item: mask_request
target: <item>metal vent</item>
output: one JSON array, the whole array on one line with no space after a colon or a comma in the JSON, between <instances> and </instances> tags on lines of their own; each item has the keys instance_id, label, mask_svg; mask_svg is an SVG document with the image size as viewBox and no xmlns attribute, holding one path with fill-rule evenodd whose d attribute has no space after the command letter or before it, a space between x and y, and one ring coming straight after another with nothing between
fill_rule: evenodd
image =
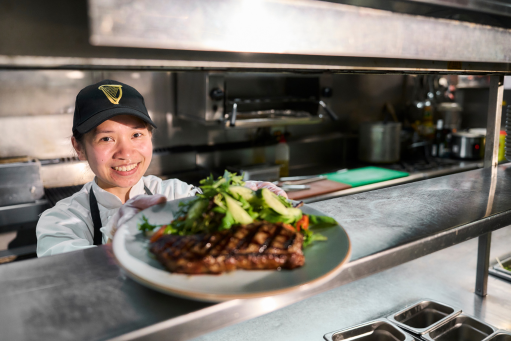
<instances>
[{"instance_id":1,"label":"metal vent","mask_svg":"<svg viewBox=\"0 0 512 341\"><path fill-rule=\"evenodd\" d=\"M53 188L45 188L45 194L49 202L51 207L55 206L56 203L61 200L71 196L82 189L83 185L79 185L77 186L73 186Z\"/></svg>"}]
</instances>

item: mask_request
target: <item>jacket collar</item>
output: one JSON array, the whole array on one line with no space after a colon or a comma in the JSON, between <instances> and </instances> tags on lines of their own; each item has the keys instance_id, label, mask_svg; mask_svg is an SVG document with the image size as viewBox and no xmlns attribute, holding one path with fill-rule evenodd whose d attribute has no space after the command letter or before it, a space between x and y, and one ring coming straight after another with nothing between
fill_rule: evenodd
<instances>
[{"instance_id":1,"label":"jacket collar","mask_svg":"<svg viewBox=\"0 0 512 341\"><path fill-rule=\"evenodd\" d=\"M92 182L91 190L93 190L96 198L97 202L106 208L109 209L119 208L122 204L121 200L115 195L111 193L106 191L97 185L96 180L96 176ZM129 196L129 200L136 196L141 194L145 194L144 188L144 184L142 178L130 189Z\"/></svg>"}]
</instances>

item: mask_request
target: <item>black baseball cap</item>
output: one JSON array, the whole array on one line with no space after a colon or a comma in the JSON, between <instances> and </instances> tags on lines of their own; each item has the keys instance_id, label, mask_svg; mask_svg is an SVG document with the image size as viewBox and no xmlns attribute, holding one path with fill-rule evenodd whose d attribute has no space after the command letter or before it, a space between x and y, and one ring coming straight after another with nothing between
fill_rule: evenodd
<instances>
[{"instance_id":1,"label":"black baseball cap","mask_svg":"<svg viewBox=\"0 0 512 341\"><path fill-rule=\"evenodd\" d=\"M77 131L83 135L105 121L117 115L134 115L156 128L156 126L149 116L142 95L134 88L126 84L112 80L104 80L86 87L79 92L76 98L75 108L73 122L73 132Z\"/></svg>"}]
</instances>

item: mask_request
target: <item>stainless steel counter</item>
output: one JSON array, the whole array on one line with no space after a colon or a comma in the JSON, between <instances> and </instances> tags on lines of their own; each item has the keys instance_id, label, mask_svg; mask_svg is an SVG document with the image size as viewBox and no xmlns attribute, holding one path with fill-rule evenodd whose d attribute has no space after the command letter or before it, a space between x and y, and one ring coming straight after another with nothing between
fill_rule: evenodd
<instances>
[{"instance_id":1,"label":"stainless steel counter","mask_svg":"<svg viewBox=\"0 0 512 341\"><path fill-rule=\"evenodd\" d=\"M0 328L3 338L21 340L49 339L100 340L118 336L122 339L177 340L188 339L274 311L327 291L492 231L510 225L510 164L499 166L493 177L490 169L481 169L333 199L311 205L336 218L347 231L351 239L353 251L351 261L339 275L324 285L313 289L305 287L298 292L259 299L229 301L215 305L167 296L141 286L125 277L116 265L109 246L0 266ZM320 336L329 330L321 330Z\"/></svg>"}]
</instances>

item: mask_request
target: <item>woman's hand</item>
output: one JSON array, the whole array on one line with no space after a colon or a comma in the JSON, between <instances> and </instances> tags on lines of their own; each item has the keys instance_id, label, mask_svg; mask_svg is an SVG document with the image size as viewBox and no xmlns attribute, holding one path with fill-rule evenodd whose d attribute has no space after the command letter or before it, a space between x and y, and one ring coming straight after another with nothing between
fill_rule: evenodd
<instances>
[{"instance_id":1,"label":"woman's hand","mask_svg":"<svg viewBox=\"0 0 512 341\"><path fill-rule=\"evenodd\" d=\"M285 191L277 186L269 182L257 181L245 181L245 187L247 187L255 191L262 188L266 188L272 192L278 195L280 195L286 198L288 198L288 197Z\"/></svg>"},{"instance_id":2,"label":"woman's hand","mask_svg":"<svg viewBox=\"0 0 512 341\"><path fill-rule=\"evenodd\" d=\"M109 237L109 239L113 239L113 237L118 228L120 227L133 217L139 212L149 207L159 204L165 203L167 200L166 196L159 194L154 195L139 195L129 200L123 205L119 209L114 215L108 223L106 227L102 228Z\"/></svg>"}]
</instances>

